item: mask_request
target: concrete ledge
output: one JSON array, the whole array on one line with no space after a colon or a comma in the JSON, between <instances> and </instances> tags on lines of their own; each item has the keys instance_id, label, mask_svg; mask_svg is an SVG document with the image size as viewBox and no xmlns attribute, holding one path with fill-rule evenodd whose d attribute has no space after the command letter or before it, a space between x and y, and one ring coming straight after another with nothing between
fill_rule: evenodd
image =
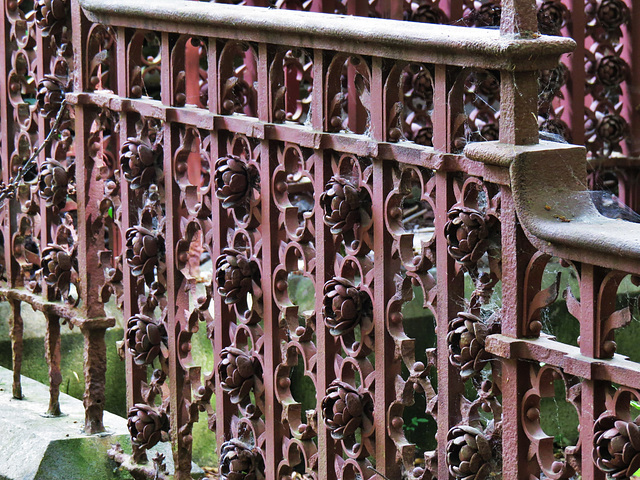
<instances>
[{"instance_id":1,"label":"concrete ledge","mask_svg":"<svg viewBox=\"0 0 640 480\"><path fill-rule=\"evenodd\" d=\"M81 401L64 394L60 394L60 407L65 416L52 418L42 417L48 406L49 395L48 386L22 376L24 400L14 399L11 394L12 374L11 370L0 367L0 453L0 480L76 480L130 479L129 473L120 471L106 453L112 444L119 442L125 450L131 451L130 440L125 419L108 412L104 413L105 434L88 436L81 431L84 421L84 409ZM166 443L155 447L148 457L153 457L153 451L159 451L165 455L168 471L173 474L173 460L170 445ZM194 465L194 474L203 472Z\"/></svg>"}]
</instances>

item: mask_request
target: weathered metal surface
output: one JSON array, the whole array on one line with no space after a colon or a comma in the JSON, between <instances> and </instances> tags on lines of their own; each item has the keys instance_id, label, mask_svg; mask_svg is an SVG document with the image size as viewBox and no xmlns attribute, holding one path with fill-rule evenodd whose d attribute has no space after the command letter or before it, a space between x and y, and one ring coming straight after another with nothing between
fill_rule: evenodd
<instances>
[{"instance_id":1,"label":"weathered metal surface","mask_svg":"<svg viewBox=\"0 0 640 480\"><path fill-rule=\"evenodd\" d=\"M39 139L50 125L62 93L73 110L60 137L41 154L38 186L24 188L9 205L20 217L3 216L8 285L0 294L80 326L85 336L86 430L100 431L104 388L104 302L114 298L124 314L130 432L134 440L133 461L145 461L145 450L167 435L172 443L177 479L190 478L193 426L203 412L218 445L221 475L228 480L289 478L301 474L324 480L338 478L483 479L495 474L510 479L628 476L638 459L630 402L640 400L638 365L616 354L615 333L632 319L630 310L615 306L620 283L640 273L636 228L620 220L602 220L585 188L586 154L581 147L538 141L538 129L584 138L593 159L618 150L630 153L631 138L614 132L624 121L635 126L635 113L611 105L615 96L634 99L617 45L632 34L626 25L640 10L613 0L589 3L585 15L556 1L513 0L508 2L285 1L244 3L308 12L293 12L196 2L41 1L37 5L66 15L49 15L30 42L15 41L22 22L34 31L26 15L6 13L1 32L18 55L37 58L40 89L39 137L20 116L30 103L14 98L1 82L2 134L3 179L8 183L12 144L25 131ZM560 296L560 277L550 284L542 281L555 255L562 275L577 278L565 293L568 311L580 324L579 348L546 336L541 313ZM541 426L542 406L559 381L581 424L577 443L557 451ZM214 358L214 371L205 373L191 358L191 337L206 328ZM571 69L571 92L558 58L575 45L571 39L537 34L567 33L568 28L593 36L595 48L579 35ZM588 139L581 133L585 92L600 97ZM42 292L26 293L39 282L27 277L38 257L44 258ZM435 443L415 445L412 429L431 424ZM56 328L49 329L53 403L56 389ZM580 61L593 50L597 81L587 82ZM19 371L20 321L15 316L14 351ZM419 21L499 27L480 29L414 23ZM39 251L25 247L32 228L39 233ZM617 227L600 234L588 229L596 222ZM410 304L421 302L424 314L408 318ZM6 60L0 67L5 78L12 69L22 71ZM344 14L413 20L407 23ZM29 91L29 79L19 82L21 92ZM629 451L616 458L614 444Z\"/></svg>"}]
</instances>

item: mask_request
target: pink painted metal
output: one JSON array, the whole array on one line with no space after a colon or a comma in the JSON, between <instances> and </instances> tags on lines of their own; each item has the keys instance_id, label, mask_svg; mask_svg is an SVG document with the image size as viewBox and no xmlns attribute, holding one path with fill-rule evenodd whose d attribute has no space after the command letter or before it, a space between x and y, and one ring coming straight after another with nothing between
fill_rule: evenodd
<instances>
[{"instance_id":1,"label":"pink painted metal","mask_svg":"<svg viewBox=\"0 0 640 480\"><path fill-rule=\"evenodd\" d=\"M40 156L38 181L24 186L2 211L6 284L0 295L13 304L14 395L19 397L22 327L19 304L26 301L48 317L47 351L51 381L51 414L58 414L60 321L79 326L85 334L86 431L100 432L104 387L104 331L115 322L104 317L103 304L114 299L124 315L129 424L136 462L146 462L146 450L162 439L171 439L178 480L190 478L194 423L205 420L217 440L221 476L228 480L292 478L300 474L312 478L509 479L630 477L640 461L640 433L630 405L640 399L640 366L616 353L615 332L630 322L631 312L616 305L617 291L640 276L638 226L601 216L585 187L587 153L596 177L615 164L610 154L621 150L631 171L637 118L633 85L640 63L631 61L636 38L628 27L640 8L608 0L569 10L557 1L508 0L504 3L455 1L317 1L234 2L277 10L193 2L110 0L40 0L34 5L38 30L25 2L6 0L0 30L5 46L0 85L2 173L6 184L48 131L64 97L71 106L59 134ZM544 400L554 396L558 384L580 420L578 442L558 450L542 426ZM560 296L560 277L572 279L564 295L568 311L581 325L577 345L559 342L547 333L542 314ZM216 365L207 373L191 359L192 337L205 328ZM583 147L538 140L539 128L568 136ZM574 41L544 34L572 33L579 43L568 68L557 66ZM415 427L426 424L433 437L428 445L413 443ZM586 96L597 103L582 121ZM544 273L552 267L561 272L550 284ZM146 465L139 474L164 476ZM114 459L127 460L123 452L114 448ZM416 302L421 314L408 316Z\"/></svg>"}]
</instances>

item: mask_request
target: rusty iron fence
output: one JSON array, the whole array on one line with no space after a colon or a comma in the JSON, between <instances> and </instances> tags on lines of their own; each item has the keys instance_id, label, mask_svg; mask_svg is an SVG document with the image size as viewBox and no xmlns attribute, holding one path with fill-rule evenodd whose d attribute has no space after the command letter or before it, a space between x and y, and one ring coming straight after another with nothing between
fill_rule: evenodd
<instances>
[{"instance_id":1,"label":"rusty iron fence","mask_svg":"<svg viewBox=\"0 0 640 480\"><path fill-rule=\"evenodd\" d=\"M489 2L276 2L268 8L187 1L63 0L5 0L1 34L5 56L0 65L0 117L3 190L9 193L1 214L5 280L0 295L13 305L14 396L20 397L21 302L46 313L52 415L56 415L60 374L60 323L77 326L85 333L86 432L101 432L105 366L104 331L116 321L105 317L103 304L113 300L121 307L126 326L124 348L133 461L145 464L147 449L165 438L172 441L177 478L191 478L192 426L204 416L217 440L221 476L230 480L290 478L434 479L629 478L640 466L640 366L616 352L616 333L632 321L631 306L618 303L618 292L640 283L640 225L600 214L587 181L587 158L593 171L633 172L638 146L638 63L630 61L639 37L629 29L640 8L614 0L574 4L509 0L500 7ZM546 401L560 388L580 421L575 443L562 446L543 430ZM579 323L579 337L562 342L551 336L544 314L562 293L570 316ZM191 359L191 338L201 328L209 336L216 368L206 373ZM49 132L62 108L62 121L17 189L7 187ZM434 428L431 445L411 443L416 427ZM538 139L542 128L570 139L587 147ZM557 61L577 46L569 37L540 35L570 32L579 42L567 69ZM618 194L636 189L631 173ZM137 470L160 479L164 474L150 466ZM407 306L419 303L421 315L409 318ZM500 29L464 28L460 24L496 25ZM584 122L585 98L596 103ZM121 462L127 456L116 448L111 454ZM402 23L369 15L414 20Z\"/></svg>"}]
</instances>

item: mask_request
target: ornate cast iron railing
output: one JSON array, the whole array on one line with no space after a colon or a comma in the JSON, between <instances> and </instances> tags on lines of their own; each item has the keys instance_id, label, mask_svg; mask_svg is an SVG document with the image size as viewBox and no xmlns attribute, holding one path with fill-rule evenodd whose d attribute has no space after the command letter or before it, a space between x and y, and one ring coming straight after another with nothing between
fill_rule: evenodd
<instances>
[{"instance_id":1,"label":"ornate cast iron railing","mask_svg":"<svg viewBox=\"0 0 640 480\"><path fill-rule=\"evenodd\" d=\"M38 181L21 188L3 211L7 298L30 303L48 313L52 363L55 367L58 318L83 326L87 340L87 416L95 419L102 399L104 332L103 303L115 297L124 314L129 414L135 461L145 461L145 450L167 435L173 444L177 478L190 478L193 425L204 411L218 442L221 476L233 480L307 475L318 478L518 478L604 478L606 473L629 477L640 459L633 403L640 400L640 367L616 352L615 332L631 321L631 311L616 304L618 289L640 274L638 226L600 216L586 191L586 149L538 140L538 70L556 68L559 56L575 46L570 38L539 36L534 3L518 0L503 3L501 30L472 29L181 1L42 0L35 13L42 29L34 32L26 3L6 1L2 35L11 53L2 64L2 169L5 183L49 127L63 95L72 108L58 138L41 155ZM555 397L554 384L561 385L580 422L579 440L559 451L541 426L544 398ZM563 344L549 335L541 315L559 296L561 277L572 279L565 293L567 308L580 324L580 338ZM499 142L474 143L477 121L464 102L500 106ZM191 359L191 337L203 327L210 338L216 368L207 374ZM438 427L433 446L411 444L410 418ZM211 260L212 285L201 293L198 282ZM35 115L35 70L43 80L38 90L40 116ZM544 271L553 263L561 272L547 285ZM422 309L418 318L408 318L407 306L418 301ZM19 352L19 310L14 307L15 348ZM296 293L302 283L313 293L311 301ZM313 401L300 395L305 388L316 395ZM426 344L431 329L435 343Z\"/></svg>"}]
</instances>

